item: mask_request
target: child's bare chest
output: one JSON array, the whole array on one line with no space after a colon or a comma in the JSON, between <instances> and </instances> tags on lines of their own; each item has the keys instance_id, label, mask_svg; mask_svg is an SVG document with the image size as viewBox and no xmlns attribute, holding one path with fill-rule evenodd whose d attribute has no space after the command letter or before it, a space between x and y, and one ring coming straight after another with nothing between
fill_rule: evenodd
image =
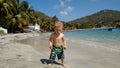
<instances>
[{"instance_id":1,"label":"child's bare chest","mask_svg":"<svg viewBox=\"0 0 120 68\"><path fill-rule=\"evenodd\" d=\"M53 40L56 41L62 40L62 37L60 36L54 36Z\"/></svg>"},{"instance_id":2,"label":"child's bare chest","mask_svg":"<svg viewBox=\"0 0 120 68\"><path fill-rule=\"evenodd\" d=\"M57 43L58 42L62 42L62 34L58 35L54 35L53 40L53 41Z\"/></svg>"}]
</instances>

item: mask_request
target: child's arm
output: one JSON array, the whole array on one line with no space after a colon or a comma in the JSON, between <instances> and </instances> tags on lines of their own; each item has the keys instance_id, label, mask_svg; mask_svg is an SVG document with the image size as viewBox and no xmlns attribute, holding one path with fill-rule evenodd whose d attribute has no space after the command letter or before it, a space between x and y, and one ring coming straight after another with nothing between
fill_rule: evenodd
<instances>
[{"instance_id":1,"label":"child's arm","mask_svg":"<svg viewBox=\"0 0 120 68\"><path fill-rule=\"evenodd\" d=\"M63 34L62 40L63 38L63 44L65 50L67 47L66 43L66 39L64 35Z\"/></svg>"},{"instance_id":2,"label":"child's arm","mask_svg":"<svg viewBox=\"0 0 120 68\"><path fill-rule=\"evenodd\" d=\"M49 46L51 50L52 48L52 44L53 46L52 41L52 34L49 39Z\"/></svg>"}]
</instances>

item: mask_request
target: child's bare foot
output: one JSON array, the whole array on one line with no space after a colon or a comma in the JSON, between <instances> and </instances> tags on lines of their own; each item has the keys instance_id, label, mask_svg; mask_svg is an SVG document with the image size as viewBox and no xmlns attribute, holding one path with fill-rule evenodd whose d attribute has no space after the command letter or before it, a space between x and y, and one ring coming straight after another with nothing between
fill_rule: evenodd
<instances>
[{"instance_id":1,"label":"child's bare foot","mask_svg":"<svg viewBox=\"0 0 120 68\"><path fill-rule=\"evenodd\" d=\"M66 67L66 65L62 63L61 65L64 67Z\"/></svg>"},{"instance_id":2,"label":"child's bare foot","mask_svg":"<svg viewBox=\"0 0 120 68\"><path fill-rule=\"evenodd\" d=\"M47 65L53 65L53 62L52 62Z\"/></svg>"},{"instance_id":3,"label":"child's bare foot","mask_svg":"<svg viewBox=\"0 0 120 68\"><path fill-rule=\"evenodd\" d=\"M45 68L51 68L52 64L53 63L49 63Z\"/></svg>"}]
</instances>

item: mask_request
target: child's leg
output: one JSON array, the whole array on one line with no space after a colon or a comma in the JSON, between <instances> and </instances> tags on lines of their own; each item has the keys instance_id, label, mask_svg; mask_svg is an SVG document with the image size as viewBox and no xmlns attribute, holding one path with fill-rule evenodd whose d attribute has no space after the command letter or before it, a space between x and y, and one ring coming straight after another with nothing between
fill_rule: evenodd
<instances>
[{"instance_id":1,"label":"child's leg","mask_svg":"<svg viewBox=\"0 0 120 68\"><path fill-rule=\"evenodd\" d=\"M64 59L62 59L61 62L61 64L64 64Z\"/></svg>"},{"instance_id":2,"label":"child's leg","mask_svg":"<svg viewBox=\"0 0 120 68\"><path fill-rule=\"evenodd\" d=\"M61 65L64 66L65 66L64 61L64 59L61 59Z\"/></svg>"},{"instance_id":3,"label":"child's leg","mask_svg":"<svg viewBox=\"0 0 120 68\"><path fill-rule=\"evenodd\" d=\"M56 57L56 54L53 52L51 52L49 59L50 59L50 63L47 65L52 65Z\"/></svg>"},{"instance_id":4,"label":"child's leg","mask_svg":"<svg viewBox=\"0 0 120 68\"><path fill-rule=\"evenodd\" d=\"M52 65L56 57L56 54L52 53L51 52L50 59L49 57L50 61L49 65Z\"/></svg>"}]
</instances>

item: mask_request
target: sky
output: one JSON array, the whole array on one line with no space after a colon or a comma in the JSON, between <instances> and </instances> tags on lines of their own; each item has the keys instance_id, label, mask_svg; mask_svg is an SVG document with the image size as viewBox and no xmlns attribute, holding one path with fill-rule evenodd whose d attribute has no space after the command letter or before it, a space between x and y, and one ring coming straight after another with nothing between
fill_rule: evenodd
<instances>
[{"instance_id":1,"label":"sky","mask_svg":"<svg viewBox=\"0 0 120 68\"><path fill-rule=\"evenodd\" d=\"M80 18L93 14L97 12L105 9L116 10L120 11L120 6L119 8L120 4L120 0L20 0L20 2L23 1L27 1L31 7L32 6L35 10L42 12L47 15L51 17L56 16L57 16L59 20L64 21L70 21Z\"/></svg>"}]
</instances>

